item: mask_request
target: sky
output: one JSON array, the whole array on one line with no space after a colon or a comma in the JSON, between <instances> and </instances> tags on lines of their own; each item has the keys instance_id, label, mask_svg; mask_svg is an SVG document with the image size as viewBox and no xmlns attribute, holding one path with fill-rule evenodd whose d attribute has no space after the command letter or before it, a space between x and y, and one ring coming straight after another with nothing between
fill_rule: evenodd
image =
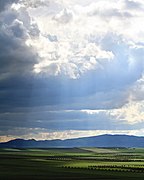
<instances>
[{"instance_id":1,"label":"sky","mask_svg":"<svg viewBox=\"0 0 144 180\"><path fill-rule=\"evenodd\" d=\"M38 140L43 139L64 139L98 135L103 134L127 134L140 136L144 136L144 35L144 0L138 0L53 0L0 0L0 141L7 141L15 138L34 139Z\"/></svg>"}]
</instances>

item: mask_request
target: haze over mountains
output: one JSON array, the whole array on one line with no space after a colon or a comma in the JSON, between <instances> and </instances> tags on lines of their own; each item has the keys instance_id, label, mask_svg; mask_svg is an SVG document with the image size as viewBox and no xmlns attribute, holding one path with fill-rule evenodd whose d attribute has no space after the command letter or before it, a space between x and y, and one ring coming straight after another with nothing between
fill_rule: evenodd
<instances>
[{"instance_id":1,"label":"haze over mountains","mask_svg":"<svg viewBox=\"0 0 144 180\"><path fill-rule=\"evenodd\" d=\"M144 137L131 136L127 135L109 135L105 134L107 135L102 135L98 136L86 137L73 139L59 140L61 139L53 140L45 140L37 141L33 139L27 140L21 139L17 139L6 142L0 143L0 148L41 148L60 147L65 147L69 148L74 147L144 147Z\"/></svg>"}]
</instances>

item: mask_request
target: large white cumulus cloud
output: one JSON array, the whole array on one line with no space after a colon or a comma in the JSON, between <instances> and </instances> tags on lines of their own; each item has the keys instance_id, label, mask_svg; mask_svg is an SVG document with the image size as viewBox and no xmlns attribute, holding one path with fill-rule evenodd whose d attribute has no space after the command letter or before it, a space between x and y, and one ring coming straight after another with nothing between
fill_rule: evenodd
<instances>
[{"instance_id":1,"label":"large white cumulus cloud","mask_svg":"<svg viewBox=\"0 0 144 180\"><path fill-rule=\"evenodd\" d=\"M123 71L128 72L125 76L129 76L129 72L135 70L134 68L138 68L143 67L142 57L143 51L143 28L142 24L143 16L143 1L136 1L121 0L117 2L114 0L110 3L104 0L100 1L88 1L84 2L68 1L32 0L28 1L20 0L13 3L9 9L8 13L3 20L7 23L13 36L18 37L25 41L26 46L30 47L35 49L38 55L37 59L33 67L33 72L37 74L42 74L49 76L68 75L70 78L75 79L79 78L84 74L92 70L97 71L104 68L114 68L114 64L118 69L121 64L126 64ZM10 13L13 18L10 18ZM137 64L135 67L135 60Z\"/></svg>"},{"instance_id":2,"label":"large white cumulus cloud","mask_svg":"<svg viewBox=\"0 0 144 180\"><path fill-rule=\"evenodd\" d=\"M78 3L74 1L46 1L36 1L41 5L37 6L33 6L31 0L27 6L27 10L32 18L34 18L40 30L40 35L35 40L29 39L26 43L36 48L39 54L40 58L39 62L34 67L34 72L39 73L43 73L46 75L67 75L71 78L75 79L80 77L85 73L89 71L105 68L109 62L109 67L117 61L121 64L125 61L126 67L124 67L125 71L135 70L132 67L136 60L138 65L133 67L139 68L143 66L143 60L139 58L139 53L134 58L134 53L140 49L141 54L143 50L143 28L142 24L143 16L143 1L137 1L139 2L124 0L116 1L114 0L110 3L106 1L86 1L85 3L81 2ZM44 10L42 14L38 14L42 7ZM109 34L113 34L108 38ZM114 35L116 38L113 40Z\"/></svg>"}]
</instances>

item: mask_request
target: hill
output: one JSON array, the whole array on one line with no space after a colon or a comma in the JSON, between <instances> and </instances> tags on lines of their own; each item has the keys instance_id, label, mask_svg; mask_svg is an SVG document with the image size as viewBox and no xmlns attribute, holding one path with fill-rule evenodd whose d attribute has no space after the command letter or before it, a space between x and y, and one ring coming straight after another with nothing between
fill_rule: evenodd
<instances>
[{"instance_id":1,"label":"hill","mask_svg":"<svg viewBox=\"0 0 144 180\"><path fill-rule=\"evenodd\" d=\"M101 136L96 136L79 138L62 140L45 140L37 141L33 139L27 140L21 139L17 139L6 142L0 143L0 148L41 148L60 147L69 147L67 148L76 147L144 147L144 137L133 136L125 135L99 135Z\"/></svg>"}]
</instances>

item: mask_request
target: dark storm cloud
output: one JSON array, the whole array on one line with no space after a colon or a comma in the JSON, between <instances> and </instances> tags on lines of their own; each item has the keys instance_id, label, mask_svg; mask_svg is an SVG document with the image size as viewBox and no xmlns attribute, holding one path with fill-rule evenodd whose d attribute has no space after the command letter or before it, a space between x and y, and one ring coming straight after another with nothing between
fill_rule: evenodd
<instances>
[{"instance_id":1,"label":"dark storm cloud","mask_svg":"<svg viewBox=\"0 0 144 180\"><path fill-rule=\"evenodd\" d=\"M25 112L13 113L1 113L0 116L2 126L0 128L1 132L3 129L3 127L16 128L16 127L33 128L43 128L57 130L105 130L107 129L111 130L118 129L116 130L125 129L135 129L139 128L140 123L137 123L130 125L124 121L117 121L104 112L100 112L92 114L87 113L82 111L42 111L40 112L31 112L26 114Z\"/></svg>"},{"instance_id":2,"label":"dark storm cloud","mask_svg":"<svg viewBox=\"0 0 144 180\"><path fill-rule=\"evenodd\" d=\"M6 11L1 14L0 15L0 26L1 24L0 33L0 60L1 64L0 69L0 73L11 73L12 75L18 73L21 75L20 73L31 72L33 66L37 59L37 53L31 48L27 46L26 46L25 42L27 38L30 35L27 33L31 33L31 28L35 28L34 27L30 25L29 19L27 19L27 23L25 24L22 20L25 18L29 17L27 13L20 15L15 11L11 10L7 11ZM27 26L30 26L28 30ZM36 26L35 29L37 28Z\"/></svg>"},{"instance_id":3,"label":"dark storm cloud","mask_svg":"<svg viewBox=\"0 0 144 180\"><path fill-rule=\"evenodd\" d=\"M21 14L14 10L9 9L5 9L0 15L0 71L0 102L1 111L7 111L8 106L9 107L19 106L25 106L27 105L29 101L28 100L31 94L32 80L31 78L34 64L37 62L37 54L34 49L27 46L26 46L25 42L30 33L34 32L32 31L37 31L37 27L32 25L31 27L29 18L30 19L27 13L23 13L23 11ZM22 20L26 18L27 18L27 22L22 21ZM28 30L27 26L29 26Z\"/></svg>"}]
</instances>

